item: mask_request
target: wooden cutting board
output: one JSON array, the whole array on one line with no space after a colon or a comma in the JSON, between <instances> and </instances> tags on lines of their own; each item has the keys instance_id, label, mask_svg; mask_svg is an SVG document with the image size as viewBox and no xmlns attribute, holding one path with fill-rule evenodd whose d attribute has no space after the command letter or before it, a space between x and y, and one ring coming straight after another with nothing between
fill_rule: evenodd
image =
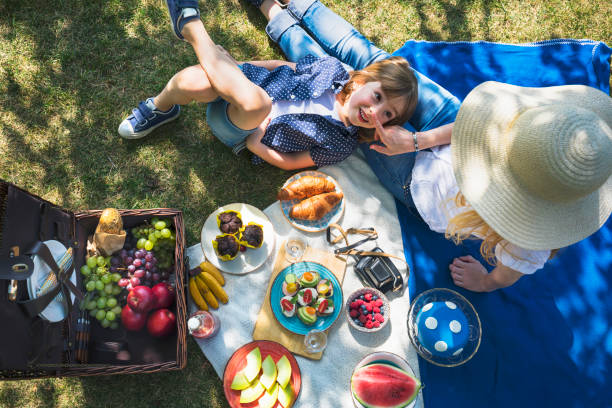
<instances>
[{"instance_id":1,"label":"wooden cutting board","mask_svg":"<svg viewBox=\"0 0 612 408\"><path fill-rule=\"evenodd\" d=\"M253 336L253 340L269 340L278 342L294 353L308 358L317 360L321 359L323 352L315 353L310 353L305 349L304 342L304 336L293 333L283 327L277 320L273 313L270 303L270 291L273 283L278 273L291 264L285 258L285 244L283 242L280 248L268 285L264 299L256 321ZM318 263L329 269L336 277L339 283L342 284L346 268L346 262L342 259L338 258L331 252L321 250L308 247L305 252L302 261L309 261ZM340 314L337 319L343 319ZM344 305L337 305L338 308Z\"/></svg>"}]
</instances>

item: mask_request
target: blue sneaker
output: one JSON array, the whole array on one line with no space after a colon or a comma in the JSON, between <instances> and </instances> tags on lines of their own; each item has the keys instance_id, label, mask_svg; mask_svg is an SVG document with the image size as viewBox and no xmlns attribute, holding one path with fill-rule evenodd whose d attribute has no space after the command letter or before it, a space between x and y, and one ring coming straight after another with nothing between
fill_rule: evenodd
<instances>
[{"instance_id":1,"label":"blue sneaker","mask_svg":"<svg viewBox=\"0 0 612 408\"><path fill-rule=\"evenodd\" d=\"M192 20L200 18L200 13L198 7L198 0L166 0L167 6L169 11L172 28L176 37L181 40L185 40L181 32L186 23Z\"/></svg>"},{"instance_id":2,"label":"blue sneaker","mask_svg":"<svg viewBox=\"0 0 612 408\"><path fill-rule=\"evenodd\" d=\"M145 102L140 102L137 108L132 110L132 114L122 121L118 128L118 132L120 136L126 139L139 139L147 135L158 127L173 120L177 119L180 113L180 106L175 104L172 108L165 112L155 109L151 109L150 106L154 107L152 98L148 98Z\"/></svg>"}]
</instances>

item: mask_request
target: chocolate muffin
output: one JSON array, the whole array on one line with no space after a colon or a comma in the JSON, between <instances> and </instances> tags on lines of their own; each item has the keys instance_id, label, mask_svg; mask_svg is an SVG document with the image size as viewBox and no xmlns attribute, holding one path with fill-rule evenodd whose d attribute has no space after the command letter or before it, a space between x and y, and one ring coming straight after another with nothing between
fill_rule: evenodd
<instances>
[{"instance_id":1,"label":"chocolate muffin","mask_svg":"<svg viewBox=\"0 0 612 408\"><path fill-rule=\"evenodd\" d=\"M230 210L221 213L217 215L218 226L221 231L226 234L236 234L243 225L240 212Z\"/></svg>"},{"instance_id":2,"label":"chocolate muffin","mask_svg":"<svg viewBox=\"0 0 612 408\"><path fill-rule=\"evenodd\" d=\"M240 244L237 239L235 235L229 234L223 234L216 237L212 242L213 247L217 255L220 259L224 261L228 261L233 259L237 256L239 252Z\"/></svg>"},{"instance_id":3,"label":"chocolate muffin","mask_svg":"<svg viewBox=\"0 0 612 408\"><path fill-rule=\"evenodd\" d=\"M263 242L263 227L260 225L253 222L249 222L249 224L241 228L240 241L241 244L249 248L258 248L262 246Z\"/></svg>"}]
</instances>

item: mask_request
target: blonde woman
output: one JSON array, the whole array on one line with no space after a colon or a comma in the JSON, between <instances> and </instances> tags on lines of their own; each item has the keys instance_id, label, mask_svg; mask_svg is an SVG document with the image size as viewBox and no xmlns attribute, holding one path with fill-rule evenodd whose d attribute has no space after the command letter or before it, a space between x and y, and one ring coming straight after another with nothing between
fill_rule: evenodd
<instances>
[{"instance_id":1,"label":"blonde woman","mask_svg":"<svg viewBox=\"0 0 612 408\"><path fill-rule=\"evenodd\" d=\"M596 89L580 85L561 86L545 88L528 88L487 81L471 91L462 104L453 127L451 144L418 153L412 173L411 196L420 215L432 230L445 233L446 237L457 243L469 238L481 239L480 253L495 268L489 273L481 263L469 255L457 258L448 266L454 283L471 291L486 292L512 285L523 276L541 269L555 250L582 240L598 230L607 220L612 210L612 102L609 96Z\"/></svg>"}]
</instances>

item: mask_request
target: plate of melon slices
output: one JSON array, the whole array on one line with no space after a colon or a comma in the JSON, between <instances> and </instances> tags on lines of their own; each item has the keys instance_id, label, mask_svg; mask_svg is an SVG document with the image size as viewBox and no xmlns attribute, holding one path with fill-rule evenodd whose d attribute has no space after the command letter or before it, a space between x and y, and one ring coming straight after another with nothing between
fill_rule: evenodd
<instances>
[{"instance_id":1,"label":"plate of melon slices","mask_svg":"<svg viewBox=\"0 0 612 408\"><path fill-rule=\"evenodd\" d=\"M297 362L293 355L283 345L272 341L261 340L247 343L235 351L226 365L223 377L224 392L229 405L233 408L288 408L292 406L299 395L301 384L301 373Z\"/></svg>"}]
</instances>

